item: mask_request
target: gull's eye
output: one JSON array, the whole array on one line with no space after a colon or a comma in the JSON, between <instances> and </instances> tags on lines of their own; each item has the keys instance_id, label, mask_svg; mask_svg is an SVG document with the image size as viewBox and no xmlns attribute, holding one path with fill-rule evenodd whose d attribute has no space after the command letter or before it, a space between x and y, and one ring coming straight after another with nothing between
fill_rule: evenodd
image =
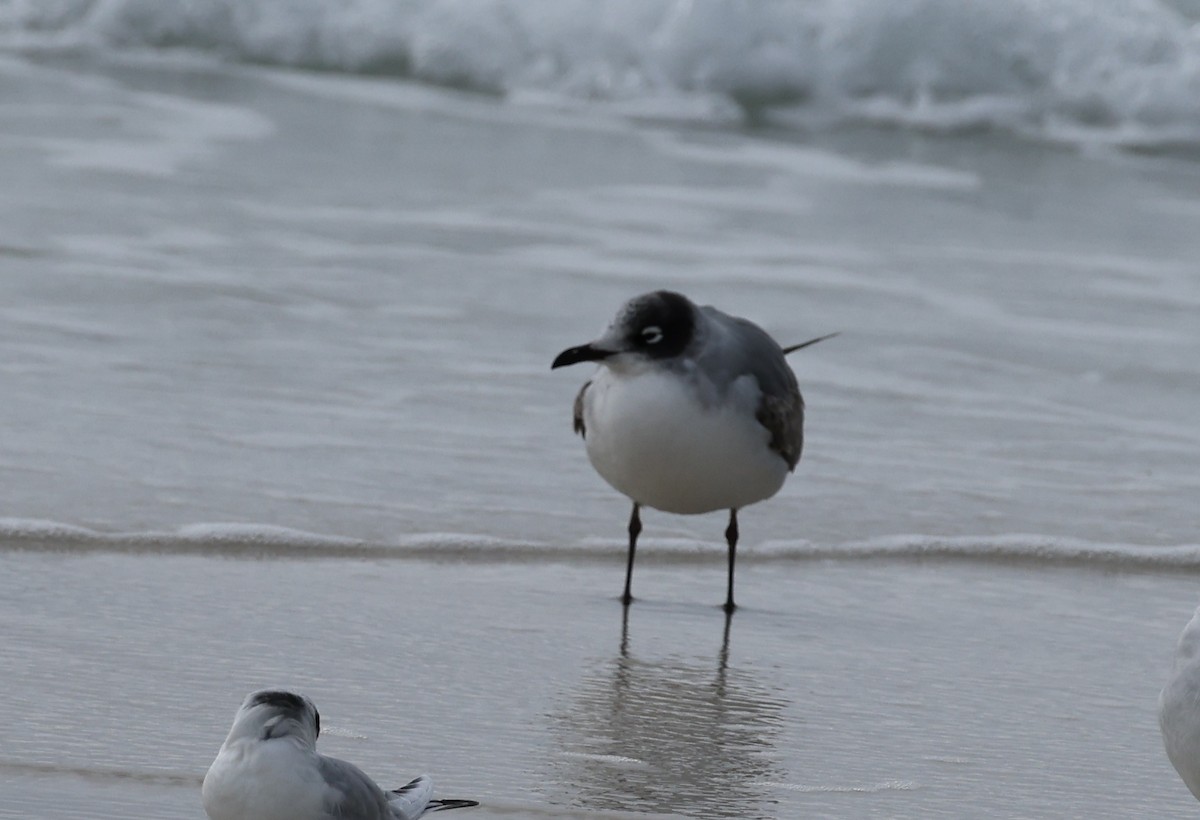
<instances>
[{"instance_id":1,"label":"gull's eye","mask_svg":"<svg viewBox=\"0 0 1200 820\"><path fill-rule=\"evenodd\" d=\"M650 345L658 344L663 338L663 333L660 327L656 326L647 326L641 330L640 336L644 343Z\"/></svg>"}]
</instances>

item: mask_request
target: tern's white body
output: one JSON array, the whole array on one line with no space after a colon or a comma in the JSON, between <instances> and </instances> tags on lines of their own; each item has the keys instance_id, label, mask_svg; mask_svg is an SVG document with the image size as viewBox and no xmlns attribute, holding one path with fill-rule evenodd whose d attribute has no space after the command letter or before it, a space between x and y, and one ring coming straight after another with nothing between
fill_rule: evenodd
<instances>
[{"instance_id":1,"label":"tern's white body","mask_svg":"<svg viewBox=\"0 0 1200 820\"><path fill-rule=\"evenodd\" d=\"M320 733L320 715L310 699L282 689L265 689L250 693L242 703L227 737L203 782L202 801L210 820L415 820L430 811L478 805L474 800L432 800L432 780L422 775L397 790L385 792L367 775L353 764L317 753L315 744Z\"/></svg>"},{"instance_id":2,"label":"tern's white body","mask_svg":"<svg viewBox=\"0 0 1200 820\"><path fill-rule=\"evenodd\" d=\"M1168 757L1191 792L1200 800L1200 609L1195 614L1180 635L1171 673L1159 699L1160 726Z\"/></svg>"},{"instance_id":3,"label":"tern's white body","mask_svg":"<svg viewBox=\"0 0 1200 820\"><path fill-rule=\"evenodd\" d=\"M297 740L279 738L266 744L254 736L227 742L221 749L204 779L202 794L205 807L211 820L296 820L325 817L326 797L329 789L317 766L317 756Z\"/></svg>"},{"instance_id":4,"label":"tern's white body","mask_svg":"<svg viewBox=\"0 0 1200 820\"><path fill-rule=\"evenodd\" d=\"M675 514L693 514L740 508L774 496L788 475L788 463L770 447L770 432L755 419L762 392L752 375L741 376L721 392L699 373L668 370L660 366L634 364L623 367L601 366L583 396L583 416L586 427L586 449L592 465L611 486L637 503Z\"/></svg>"}]
</instances>

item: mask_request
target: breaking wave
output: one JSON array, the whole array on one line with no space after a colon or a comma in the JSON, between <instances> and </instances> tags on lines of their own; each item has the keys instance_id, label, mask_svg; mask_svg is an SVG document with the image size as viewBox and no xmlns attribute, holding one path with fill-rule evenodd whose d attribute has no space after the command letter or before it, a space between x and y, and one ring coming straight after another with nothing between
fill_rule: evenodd
<instances>
[{"instance_id":1,"label":"breaking wave","mask_svg":"<svg viewBox=\"0 0 1200 820\"><path fill-rule=\"evenodd\" d=\"M10 49L95 48L103 50L188 49L239 61L329 71L386 75L494 94L525 102L605 106L647 117L766 121L802 129L857 122L935 131L998 128L1046 140L1145 147L1200 146L1200 5L1192 0L577 0L197 0L179 4L154 0L0 0L0 45Z\"/></svg>"},{"instance_id":2,"label":"breaking wave","mask_svg":"<svg viewBox=\"0 0 1200 820\"><path fill-rule=\"evenodd\" d=\"M0 551L157 553L162 554L193 554L239 558L320 559L373 558L496 562L542 560L623 561L626 543L619 539L588 539L571 544L525 541L462 533L424 533L403 536L386 543L315 534L289 528L266 525L213 523L190 525L171 532L110 533L44 520L0 518ZM807 561L938 560L1089 567L1107 569L1200 571L1200 544L1153 546L1089 542L1085 540L1027 534L991 536L945 537L898 535L828 546L801 541L772 541L740 547L739 562ZM723 553L724 545L688 539L647 538L640 541L639 560L650 563L679 564L707 563Z\"/></svg>"}]
</instances>

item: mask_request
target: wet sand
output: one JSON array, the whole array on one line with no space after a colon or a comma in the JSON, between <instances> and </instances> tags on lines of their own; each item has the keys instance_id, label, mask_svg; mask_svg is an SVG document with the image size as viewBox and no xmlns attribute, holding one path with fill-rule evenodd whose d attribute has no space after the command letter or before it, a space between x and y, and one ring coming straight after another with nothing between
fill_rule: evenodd
<instances>
[{"instance_id":1,"label":"wet sand","mask_svg":"<svg viewBox=\"0 0 1200 820\"><path fill-rule=\"evenodd\" d=\"M286 684L309 693L323 713L322 751L354 761L388 785L422 771L434 774L441 793L482 799L477 816L567 816L605 811L656 812L685 817L744 817L1165 816L1188 812L1192 800L1164 758L1153 709L1177 631L1195 602L1196 577L954 561L747 562L738 577L742 606L728 629L720 609L721 561L684 566L655 560L652 542L639 569L627 623L615 598L621 575L619 555L606 562L212 559L199 557L21 552L0 554L0 613L8 634L0 649L8 740L0 769L5 816L202 818L198 786L243 694L262 685Z\"/></svg>"}]
</instances>

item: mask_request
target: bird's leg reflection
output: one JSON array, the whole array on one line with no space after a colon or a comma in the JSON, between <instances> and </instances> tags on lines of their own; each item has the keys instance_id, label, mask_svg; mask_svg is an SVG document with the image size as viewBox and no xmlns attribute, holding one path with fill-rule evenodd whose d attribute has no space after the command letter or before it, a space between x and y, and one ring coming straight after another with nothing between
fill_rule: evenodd
<instances>
[{"instance_id":1,"label":"bird's leg reflection","mask_svg":"<svg viewBox=\"0 0 1200 820\"><path fill-rule=\"evenodd\" d=\"M777 745L789 701L783 687L767 684L754 671L730 666L732 617L726 616L716 653L671 650L656 656L651 650L660 643L648 641L635 653L629 611L623 607L617 653L590 666L563 707L551 717L551 730L564 757L546 776L570 803L590 809L669 813L701 817L775 817L775 798L755 785L780 779Z\"/></svg>"},{"instance_id":2,"label":"bird's leg reflection","mask_svg":"<svg viewBox=\"0 0 1200 820\"><path fill-rule=\"evenodd\" d=\"M725 614L725 621L721 646L718 653L717 678L716 684L718 697L724 697L726 690L732 616L732 610L727 610Z\"/></svg>"},{"instance_id":3,"label":"bird's leg reflection","mask_svg":"<svg viewBox=\"0 0 1200 820\"><path fill-rule=\"evenodd\" d=\"M619 657L622 659L628 659L629 653L629 609L627 606L622 608L621 635L619 647Z\"/></svg>"}]
</instances>

